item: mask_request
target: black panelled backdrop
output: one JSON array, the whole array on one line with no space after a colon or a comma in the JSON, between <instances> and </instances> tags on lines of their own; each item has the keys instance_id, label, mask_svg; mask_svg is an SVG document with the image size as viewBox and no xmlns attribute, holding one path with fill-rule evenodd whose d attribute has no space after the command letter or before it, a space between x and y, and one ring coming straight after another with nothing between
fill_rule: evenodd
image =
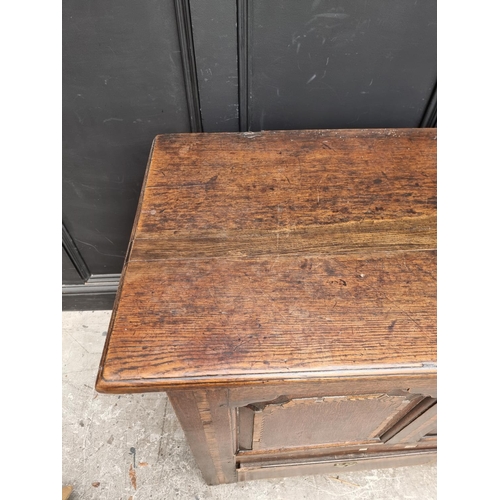
<instances>
[{"instance_id":1,"label":"black panelled backdrop","mask_svg":"<svg viewBox=\"0 0 500 500\"><path fill-rule=\"evenodd\" d=\"M436 127L436 1L392 0L147 0L132 3L119 0L64 0L63 6L63 227L62 276L63 310L112 309L151 145L156 134L179 132L220 132L286 129L418 127Z\"/></svg>"}]
</instances>

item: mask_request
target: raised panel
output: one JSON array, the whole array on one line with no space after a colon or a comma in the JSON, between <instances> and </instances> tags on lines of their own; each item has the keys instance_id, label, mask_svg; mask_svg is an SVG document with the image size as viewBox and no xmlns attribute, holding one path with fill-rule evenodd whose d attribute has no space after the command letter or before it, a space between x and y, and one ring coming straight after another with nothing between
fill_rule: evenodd
<instances>
[{"instance_id":1,"label":"raised panel","mask_svg":"<svg viewBox=\"0 0 500 500\"><path fill-rule=\"evenodd\" d=\"M238 67L236 27L236 0L219 0L215 2L208 2L204 0L190 0L190 7L194 48L196 56L196 68L203 129L204 132L234 132L239 130L238 95Z\"/></svg>"},{"instance_id":2,"label":"raised panel","mask_svg":"<svg viewBox=\"0 0 500 500\"><path fill-rule=\"evenodd\" d=\"M373 3L362 0L313 0L297 2L283 1L248 0L248 111L249 130L329 128L417 127L421 122L433 92L437 77L436 50L436 1L418 2L411 0L379 0Z\"/></svg>"},{"instance_id":3,"label":"raised panel","mask_svg":"<svg viewBox=\"0 0 500 500\"><path fill-rule=\"evenodd\" d=\"M190 128L175 12L172 0L151 0L136 2L86 0L65 0L62 4L63 28L63 75L62 116L63 146L62 150L63 212L65 223L92 274L108 274L121 272L152 141L157 134L172 132L189 132Z\"/></svg>"},{"instance_id":4,"label":"raised panel","mask_svg":"<svg viewBox=\"0 0 500 500\"><path fill-rule=\"evenodd\" d=\"M252 450L273 449L343 443L360 443L378 440L379 434L396 418L406 412L411 400L407 395L391 396L384 394L372 394L368 395L292 399L288 401L261 405L249 405L254 413L252 436ZM248 442L249 430L245 425L249 426L248 408L246 408L245 421L240 420L241 434ZM242 446L241 449L249 449Z\"/></svg>"}]
</instances>

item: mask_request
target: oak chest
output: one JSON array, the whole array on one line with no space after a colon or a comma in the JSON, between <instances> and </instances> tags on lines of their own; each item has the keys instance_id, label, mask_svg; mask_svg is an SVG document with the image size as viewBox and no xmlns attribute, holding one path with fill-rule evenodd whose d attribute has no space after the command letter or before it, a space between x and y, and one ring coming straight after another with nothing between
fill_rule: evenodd
<instances>
[{"instance_id":1,"label":"oak chest","mask_svg":"<svg viewBox=\"0 0 500 500\"><path fill-rule=\"evenodd\" d=\"M436 451L436 129L375 129L160 135L154 142L96 385L98 391L112 393L167 391L206 482L213 484L263 478L426 463L434 459Z\"/></svg>"}]
</instances>

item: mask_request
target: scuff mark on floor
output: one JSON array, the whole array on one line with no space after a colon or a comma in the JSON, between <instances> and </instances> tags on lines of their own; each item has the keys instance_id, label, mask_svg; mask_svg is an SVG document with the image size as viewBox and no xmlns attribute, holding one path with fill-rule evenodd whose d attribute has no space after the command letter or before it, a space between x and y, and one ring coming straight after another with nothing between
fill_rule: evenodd
<instances>
[{"instance_id":1,"label":"scuff mark on floor","mask_svg":"<svg viewBox=\"0 0 500 500\"><path fill-rule=\"evenodd\" d=\"M129 474L130 480L134 490L137 490L137 482L136 473L134 469L132 464L130 465Z\"/></svg>"}]
</instances>

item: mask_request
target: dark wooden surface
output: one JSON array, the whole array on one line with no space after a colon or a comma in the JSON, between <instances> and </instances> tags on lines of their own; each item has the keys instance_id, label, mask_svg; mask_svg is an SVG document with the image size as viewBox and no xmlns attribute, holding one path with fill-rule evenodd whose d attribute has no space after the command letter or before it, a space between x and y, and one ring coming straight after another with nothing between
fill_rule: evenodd
<instances>
[{"instance_id":1,"label":"dark wooden surface","mask_svg":"<svg viewBox=\"0 0 500 500\"><path fill-rule=\"evenodd\" d=\"M436 131L431 129L382 129L374 130L304 131L233 134L181 134L156 137L119 294L118 306L114 312L97 381L98 391L111 392L161 390L189 385L249 383L286 379L325 378L349 374L390 373L396 369L412 373L436 371Z\"/></svg>"},{"instance_id":2,"label":"dark wooden surface","mask_svg":"<svg viewBox=\"0 0 500 500\"><path fill-rule=\"evenodd\" d=\"M363 458L355 457L339 457L320 462L313 460L309 463L306 461L289 464L272 465L268 467L263 467L260 463L245 465L237 470L239 481L285 477L301 475L322 474L340 474L345 472L374 469L428 464L436 461L436 451L429 451L425 451L403 452Z\"/></svg>"},{"instance_id":3,"label":"dark wooden surface","mask_svg":"<svg viewBox=\"0 0 500 500\"><path fill-rule=\"evenodd\" d=\"M232 449L228 450L221 456L219 449L219 442L223 446L231 446L231 432L223 432L222 435L217 436L210 409L209 395L204 392L183 391L170 393L169 398L184 431L191 449L205 480L209 484L217 484L235 481L234 453ZM227 406L222 408L223 417L229 415ZM228 424L227 418L222 418L218 425ZM229 473L228 466L223 467L222 461L225 457L226 465L229 459ZM228 478L224 473L228 473Z\"/></svg>"},{"instance_id":4,"label":"dark wooden surface","mask_svg":"<svg viewBox=\"0 0 500 500\"><path fill-rule=\"evenodd\" d=\"M435 374L401 375L381 377L342 377L315 382L308 381L279 383L272 385L259 384L235 386L230 388L185 390L177 389L168 391L169 398L178 416L194 455L205 479L210 485L252 479L303 474L328 473L346 467L357 470L425 463L435 458L437 440L435 436L421 437L424 432L431 433L436 429L430 429L434 418L435 400L428 395L436 393Z\"/></svg>"},{"instance_id":5,"label":"dark wooden surface","mask_svg":"<svg viewBox=\"0 0 500 500\"><path fill-rule=\"evenodd\" d=\"M315 403L311 397L305 403L310 405L330 403L333 399L354 405L339 412L337 408L324 415L320 410L315 414L305 411L298 411L290 415L275 428L266 430L266 418L280 412L287 413L291 405L298 410L303 401L292 396L290 402L264 403L259 397L260 388L256 385L253 404L236 408L230 404L231 393L245 392L246 388L198 390L169 390L169 397L183 428L194 455L205 479L210 485L245 480L306 474L329 473L346 468L354 470L422 464L435 459L436 449L436 437L420 438L423 432L422 417L408 419L419 406L412 403L426 401L425 390L418 396L395 389L388 394L354 395L348 397L320 398L322 388L311 385L310 392L318 394ZM396 429L396 433L404 434L404 438L397 442L381 439L388 427ZM355 404L363 404L368 401L372 402L372 411L359 411ZM261 411L260 423L253 422L248 413ZM344 391L353 386L348 378L343 381ZM318 437L318 428L322 439L307 439L309 432ZM433 410L433 415L426 419L428 429L435 414ZM253 437L246 432L249 426L254 427ZM428 385L432 392L433 387L431 376ZM398 382L393 379L392 388L398 387ZM240 445L243 440L247 444L243 450ZM282 393L290 386L280 387ZM400 421L406 429L400 430ZM328 382L324 388L328 393Z\"/></svg>"},{"instance_id":6,"label":"dark wooden surface","mask_svg":"<svg viewBox=\"0 0 500 500\"><path fill-rule=\"evenodd\" d=\"M402 369L393 369L390 375L374 369L371 374L362 376L350 373L343 376L335 374L329 378L314 377L299 381L287 379L279 380L265 384L247 384L236 387L230 388L228 404L232 407L244 406L259 401L272 401L282 398L288 398L292 395L296 398L305 398L319 393L324 396L357 395L372 393L398 394L403 391L413 395L424 394L431 397L436 397L436 388L437 378L435 369L427 372L409 373Z\"/></svg>"},{"instance_id":7,"label":"dark wooden surface","mask_svg":"<svg viewBox=\"0 0 500 500\"><path fill-rule=\"evenodd\" d=\"M292 129L327 129L436 126L436 0L421 2L413 0L311 0L299 2L256 0L150 0L138 2L65 0L62 5L63 41L63 171L63 220L89 273L83 279L121 273L151 141L156 134L191 132L225 132ZM102 306L102 298L94 291L63 299L64 308L89 309ZM73 279L65 263L65 283Z\"/></svg>"},{"instance_id":8,"label":"dark wooden surface","mask_svg":"<svg viewBox=\"0 0 500 500\"><path fill-rule=\"evenodd\" d=\"M355 130L157 136L150 158L97 381L100 392L140 392L166 389L206 482L215 484L262 478L426 463L434 458L436 447L436 139L435 130Z\"/></svg>"}]
</instances>

